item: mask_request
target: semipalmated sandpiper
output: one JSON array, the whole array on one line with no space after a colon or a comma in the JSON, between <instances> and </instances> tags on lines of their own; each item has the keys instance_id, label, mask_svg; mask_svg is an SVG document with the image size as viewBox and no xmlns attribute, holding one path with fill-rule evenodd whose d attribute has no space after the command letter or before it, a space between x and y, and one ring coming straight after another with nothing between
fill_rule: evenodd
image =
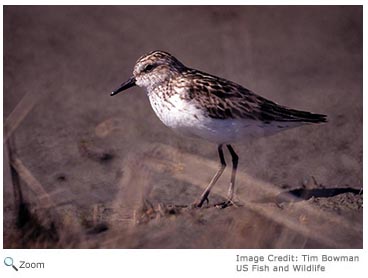
<instances>
[{"instance_id":1,"label":"semipalmated sandpiper","mask_svg":"<svg viewBox=\"0 0 368 278\"><path fill-rule=\"evenodd\" d=\"M238 156L230 144L243 141L249 138L271 135L281 131L306 124L326 122L326 116L287 108L279 105L258 95L236 83L187 67L169 53L162 51L153 51L139 58L134 67L133 75L110 94L114 95L136 85L145 88L152 107L158 117L164 124L180 134L205 139L218 145L218 151L221 164L215 175L199 199L195 202L195 206L200 207L208 200L208 196L212 188L223 172L226 166L223 151L223 144L227 147L232 157L232 172L227 201L221 204L222 208L232 204L238 160Z\"/></svg>"}]
</instances>

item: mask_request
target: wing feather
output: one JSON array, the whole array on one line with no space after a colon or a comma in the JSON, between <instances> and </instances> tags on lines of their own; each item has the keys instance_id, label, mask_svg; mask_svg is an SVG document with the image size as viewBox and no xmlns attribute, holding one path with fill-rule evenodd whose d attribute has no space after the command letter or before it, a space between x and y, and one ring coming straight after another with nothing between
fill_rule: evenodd
<instances>
[{"instance_id":1,"label":"wing feather","mask_svg":"<svg viewBox=\"0 0 368 278\"><path fill-rule=\"evenodd\" d=\"M248 119L259 120L265 122L277 121L306 122L326 122L326 116L324 115L291 109L277 104L260 96L236 83L199 71L193 69L189 69L183 73L183 78L187 80L185 85L188 89L184 97L194 101L201 108L206 107L207 116L218 119L226 119L230 118L239 119Z\"/></svg>"}]
</instances>

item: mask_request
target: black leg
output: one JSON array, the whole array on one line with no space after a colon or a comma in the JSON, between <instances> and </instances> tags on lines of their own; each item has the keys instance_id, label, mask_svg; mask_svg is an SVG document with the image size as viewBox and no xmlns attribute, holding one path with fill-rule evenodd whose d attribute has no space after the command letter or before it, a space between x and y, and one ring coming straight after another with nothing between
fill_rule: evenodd
<instances>
[{"instance_id":1,"label":"black leg","mask_svg":"<svg viewBox=\"0 0 368 278\"><path fill-rule=\"evenodd\" d=\"M215 184L223 172L226 167L226 164L222 148L222 144L218 146L218 151L221 164L220 167L205 190L202 194L199 203L196 204L197 207L201 207L206 199L208 202L208 196L212 188Z\"/></svg>"},{"instance_id":2,"label":"black leg","mask_svg":"<svg viewBox=\"0 0 368 278\"><path fill-rule=\"evenodd\" d=\"M228 201L232 201L234 195L235 181L237 169L239 157L238 156L235 152L231 145L227 145L227 147L232 157L232 164L233 166L232 171L231 180L228 192Z\"/></svg>"},{"instance_id":3,"label":"black leg","mask_svg":"<svg viewBox=\"0 0 368 278\"><path fill-rule=\"evenodd\" d=\"M235 180L236 176L238 161L238 156L233 149L231 145L227 145L227 147L232 157L232 166L233 164L231 179L230 185L228 191L227 201L214 205L219 208L225 208L233 205L234 204L232 200L234 195Z\"/></svg>"}]
</instances>

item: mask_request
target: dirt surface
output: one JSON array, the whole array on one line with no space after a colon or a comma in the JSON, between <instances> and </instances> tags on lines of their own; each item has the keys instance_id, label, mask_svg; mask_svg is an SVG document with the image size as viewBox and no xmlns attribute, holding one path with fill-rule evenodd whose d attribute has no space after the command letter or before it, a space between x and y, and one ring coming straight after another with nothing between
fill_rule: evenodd
<instances>
[{"instance_id":1,"label":"dirt surface","mask_svg":"<svg viewBox=\"0 0 368 278\"><path fill-rule=\"evenodd\" d=\"M4 248L363 248L362 145L362 7L311 6L275 7L264 6L222 7L113 7L79 7L5 6L4 14ZM144 92L138 87L114 97L108 96L112 89L131 76L134 62L141 55L156 48L170 52L187 65L237 82L265 97L286 106L329 115L327 124L300 127L266 138L234 146L240 158L237 181L235 206L219 209L213 205L224 200L230 178L230 169L226 171L213 190L208 204L202 209L194 209L189 206L201 193L218 167L216 146L208 142L177 136L157 119Z\"/></svg>"}]
</instances>

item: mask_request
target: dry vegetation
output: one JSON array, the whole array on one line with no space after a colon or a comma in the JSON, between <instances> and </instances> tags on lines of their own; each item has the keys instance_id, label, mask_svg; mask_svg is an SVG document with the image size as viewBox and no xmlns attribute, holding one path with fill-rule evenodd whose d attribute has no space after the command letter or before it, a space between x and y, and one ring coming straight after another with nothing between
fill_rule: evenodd
<instances>
[{"instance_id":1,"label":"dry vegetation","mask_svg":"<svg viewBox=\"0 0 368 278\"><path fill-rule=\"evenodd\" d=\"M245 188L239 188L235 205L225 209L216 208L212 204L224 199L226 195L225 187L219 185L215 188L208 205L201 209L192 208L187 200L194 199L205 185L205 181L191 174L199 167L206 173L212 173L216 168L216 163L188 153L181 153L169 146L156 144L147 146L144 152L135 155L125 160L119 182L119 189L113 202L80 207L72 203L58 204L54 200L60 194L69 194L63 190L49 195L16 158L11 158L11 171L16 203L6 209L6 215L4 244L6 248L362 248L362 191L351 188L327 188L318 184L312 177L302 188L290 190L278 188L240 173L237 183ZM165 184L160 183L161 174L170 175L180 181L184 181L185 185ZM178 194L187 195L177 199L186 200L181 205L164 203L165 198L174 200ZM92 160L100 155L90 149ZM181 163L174 162L180 156Z\"/></svg>"}]
</instances>

